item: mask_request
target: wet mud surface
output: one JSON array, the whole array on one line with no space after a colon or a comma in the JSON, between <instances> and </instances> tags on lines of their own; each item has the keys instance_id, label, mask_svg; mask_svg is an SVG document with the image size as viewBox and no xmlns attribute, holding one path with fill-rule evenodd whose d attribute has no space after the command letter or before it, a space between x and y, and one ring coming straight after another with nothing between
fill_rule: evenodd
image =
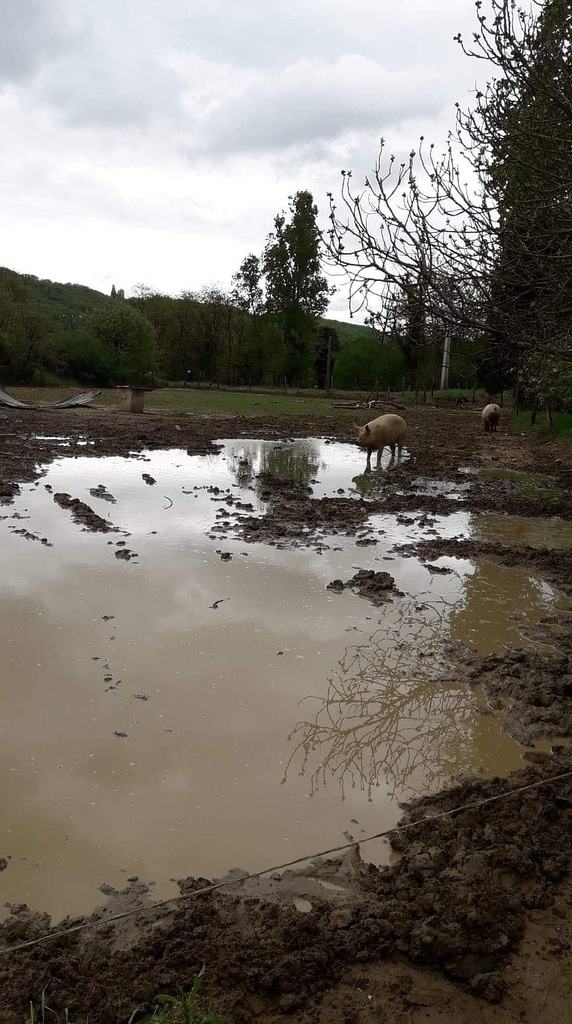
<instances>
[{"instance_id":1,"label":"wet mud surface","mask_svg":"<svg viewBox=\"0 0 572 1024\"><path fill-rule=\"evenodd\" d=\"M155 993L190 983L204 961L209 966L205 996L229 1021L276 1020L287 1014L306 1021L390 1020L382 1014L409 1007L400 985L388 1005L369 1005L360 993L358 970L386 963L387 979L393 987L397 976L412 981L416 968L438 968L449 981L474 998L475 1019L486 1019L486 1004L498 1004L508 992L510 960L525 932L529 913L554 907L555 894L569 867L568 839L572 822L572 785L569 779L516 795L487 806L426 822L392 839L401 860L383 870L364 865L355 851L340 862L287 873L281 887L303 903L302 912L280 898L279 884L238 882L227 894L214 893L181 904L169 913L151 911L114 930L112 925L49 943L0 964L0 989L5 1003L8 991L40 992L49 983L52 1001L96 1022L127 1021L134 1010L151 1010ZM410 803L404 822L436 814L572 768L572 754L563 751L548 765L527 769L509 783L468 781L442 794ZM1 931L4 942L15 943L44 934L49 922L18 907ZM110 902L110 911L124 910L147 897L147 886L134 882ZM327 991L348 980L348 971L353 972L354 992L343 1009L324 1006ZM18 1022L26 1004L22 1000L2 1020ZM203 885L200 879L180 881L183 894ZM336 889L336 895L320 894L320 879Z\"/></svg>"},{"instance_id":2,"label":"wet mud surface","mask_svg":"<svg viewBox=\"0 0 572 1024\"><path fill-rule=\"evenodd\" d=\"M47 985L51 1006L68 1010L73 1021L127 1022L134 1011L150 1012L157 994L187 986L206 962L205 1002L232 1021L295 1019L320 1022L419 1021L565 1021L571 989L569 966L572 935L569 841L572 818L572 781L569 777L482 807L431 820L391 838L396 862L384 867L368 862L371 843L335 862L318 863L257 882L236 883L229 889L99 929L0 958L0 1022L15 1024ZM446 610L447 628L431 632L435 642L413 645L401 629L390 647L392 622L381 626L382 639L346 656L315 714L295 726L303 772L320 786L328 776L372 792L392 769L397 794L443 740L451 760L451 733L458 731L460 745L475 741L477 715L465 720L450 715L458 693L479 693L482 728L500 713L507 737L536 763L515 772L510 758L510 778L462 778L450 767L447 787L403 804L405 823L572 770L572 751L559 739L572 735L571 617L572 557L566 525L572 522L572 461L564 450L519 436L503 420L499 434L483 435L473 411L414 409L405 414L412 427L408 458L378 474L363 474L365 458L356 452L356 474L334 497L320 492L319 471L285 475L260 467L244 477L255 501L213 486L210 537L225 544L214 557L231 571L254 550L244 542L334 558L338 546L353 540L361 562L322 584L331 601L357 601L362 619L401 608L412 637L420 621L424 638L432 587L452 586L470 562L473 578L491 581L491 608L498 571L514 572L522 584L522 605L530 604L530 578L539 594L551 586L552 611L521 629L522 643L471 646L471 630L461 628L466 609ZM346 425L333 432L331 422L217 420L182 417L131 417L77 410L66 413L1 413L0 498L8 508L24 484L40 480L52 460L75 455L140 457L154 449L183 448L193 455L216 454L221 437L281 439L323 435L345 442L354 438ZM0 948L47 933L50 919L14 903L0 927ZM107 908L94 912L92 922L155 898L155 888L138 879L123 888L109 886ZM110 532L120 502L105 517L64 491L53 498L88 532ZM503 515L541 521L545 544L498 541ZM427 696L412 693L412 657L437 684L448 680L447 701L437 715ZM403 574L410 558L419 560L430 582L426 593L401 593ZM94 465L92 499L112 503L116 490L101 483ZM386 745L381 761L364 764L364 749L376 752L372 726ZM221 591L206 609L215 617L227 612L229 598ZM376 704L376 683L382 671L396 682ZM550 974L550 992L532 980L530 965ZM113 742L122 749L133 740L128 728L116 730ZM153 696L139 686L131 698L144 709ZM133 552L111 540L117 559L129 561ZM178 883L185 894L205 883L197 877ZM418 721L436 723L414 740ZM357 616L345 629L362 633L363 623ZM347 840L364 838L358 820ZM387 694L395 700L395 718L388 717ZM124 684L109 670L110 689ZM550 545L551 516L559 539ZM15 869L8 855L2 879ZM410 533L403 544L399 523ZM486 585L478 599L486 606Z\"/></svg>"}]
</instances>

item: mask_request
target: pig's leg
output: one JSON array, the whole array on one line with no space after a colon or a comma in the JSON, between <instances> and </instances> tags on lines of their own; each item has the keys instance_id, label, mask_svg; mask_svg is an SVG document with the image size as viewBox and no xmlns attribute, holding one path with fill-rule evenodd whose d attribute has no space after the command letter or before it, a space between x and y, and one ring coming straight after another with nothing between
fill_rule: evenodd
<instances>
[{"instance_id":1,"label":"pig's leg","mask_svg":"<svg viewBox=\"0 0 572 1024\"><path fill-rule=\"evenodd\" d=\"M382 446L378 448L377 453L377 468L379 468L381 464L381 460L384 446Z\"/></svg>"},{"instance_id":2,"label":"pig's leg","mask_svg":"<svg viewBox=\"0 0 572 1024\"><path fill-rule=\"evenodd\" d=\"M397 446L398 454L398 461L401 460L402 454L402 443L400 442L399 441Z\"/></svg>"},{"instance_id":3,"label":"pig's leg","mask_svg":"<svg viewBox=\"0 0 572 1024\"><path fill-rule=\"evenodd\" d=\"M367 452L367 463L366 468L367 470L371 470L371 459L372 449L368 447Z\"/></svg>"}]
</instances>

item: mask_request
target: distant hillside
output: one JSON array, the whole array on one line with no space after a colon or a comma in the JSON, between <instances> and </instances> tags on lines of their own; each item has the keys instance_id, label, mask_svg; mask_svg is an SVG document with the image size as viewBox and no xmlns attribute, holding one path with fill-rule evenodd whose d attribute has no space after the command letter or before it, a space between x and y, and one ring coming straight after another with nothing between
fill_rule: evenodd
<instances>
[{"instance_id":1,"label":"distant hillside","mask_svg":"<svg viewBox=\"0 0 572 1024\"><path fill-rule=\"evenodd\" d=\"M364 338L373 339L373 333L369 327L337 320L322 318L321 322L325 327L329 327L336 330L341 345L343 346L351 342L354 342Z\"/></svg>"},{"instance_id":2,"label":"distant hillside","mask_svg":"<svg viewBox=\"0 0 572 1024\"><path fill-rule=\"evenodd\" d=\"M105 294L80 284L53 282L47 279L39 279L33 275L19 274L7 268L0 268L0 282L5 285L11 285L24 290L26 297L33 301L42 310L56 316L86 313L109 299Z\"/></svg>"},{"instance_id":3,"label":"distant hillside","mask_svg":"<svg viewBox=\"0 0 572 1024\"><path fill-rule=\"evenodd\" d=\"M54 282L48 279L42 279L30 274L20 274L7 268L0 267L0 282L18 285L25 290L27 296L46 312L59 316L66 314L80 315L89 311L109 300L110 296L82 284ZM342 346L352 341L372 337L371 329L365 326L327 318L322 318L320 322L325 326L335 329Z\"/></svg>"}]
</instances>

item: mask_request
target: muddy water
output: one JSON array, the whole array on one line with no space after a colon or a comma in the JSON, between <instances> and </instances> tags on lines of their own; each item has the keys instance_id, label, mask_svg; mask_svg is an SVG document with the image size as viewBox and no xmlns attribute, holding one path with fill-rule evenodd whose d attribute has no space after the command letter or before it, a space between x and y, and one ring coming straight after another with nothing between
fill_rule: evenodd
<instances>
[{"instance_id":1,"label":"muddy water","mask_svg":"<svg viewBox=\"0 0 572 1024\"><path fill-rule=\"evenodd\" d=\"M471 530L471 517L462 511L423 529L409 517L373 517L379 544L364 551L349 538L331 537L329 551L287 550L207 537L226 489L263 512L254 476L262 470L286 474L320 494L355 493L364 457L351 446L310 442L226 442L219 455L190 458L184 451L152 452L142 458L61 458L3 514L28 518L0 520L0 638L4 654L0 770L4 785L0 854L11 858L0 878L0 901L24 902L58 916L90 910L102 898L97 889L103 881L120 888L133 874L156 882L152 892L158 898L174 891L171 879L198 873L211 877L236 866L257 869L390 826L399 815L397 798L428 789L459 773L504 774L521 764L521 748L502 734L500 722L456 678L452 656L443 655L443 642L462 641L481 653L521 641L523 626L538 619L553 602L553 592L526 572L440 558L450 574L434 574L417 560L392 555L392 546L433 530L448 536ZM325 585L334 578L348 579L358 567L387 569L406 596L379 610L350 592L332 594ZM60 490L79 498L123 532L96 535L84 532L52 498ZM366 850L378 863L388 858L387 846ZM129 562L115 558L121 544L138 556ZM116 503L89 494L101 485ZM51 547L13 532L22 528ZM222 561L216 549L231 552L232 560Z\"/></svg>"},{"instance_id":2,"label":"muddy water","mask_svg":"<svg viewBox=\"0 0 572 1024\"><path fill-rule=\"evenodd\" d=\"M471 534L473 539L510 545L530 546L540 548L557 548L568 549L572 548L572 523L555 517L544 519L531 519L524 517L489 514L482 514L471 518Z\"/></svg>"}]
</instances>

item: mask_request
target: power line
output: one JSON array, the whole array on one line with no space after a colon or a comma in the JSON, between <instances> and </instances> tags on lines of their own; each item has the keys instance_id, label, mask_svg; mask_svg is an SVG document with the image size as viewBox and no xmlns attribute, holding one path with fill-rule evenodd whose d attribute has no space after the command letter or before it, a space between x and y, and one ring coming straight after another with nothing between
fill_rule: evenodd
<instances>
[{"instance_id":1,"label":"power line","mask_svg":"<svg viewBox=\"0 0 572 1024\"><path fill-rule=\"evenodd\" d=\"M259 878L266 874L292 867L305 862L357 847L371 841L407 831L412 828L469 810L478 808L523 792L535 789L572 776L572 770L526 785L456 807L449 810L426 816L398 827L394 827L359 840L308 855L232 879L225 879L189 893L178 895L147 906L136 908L95 922L90 919L81 924L12 946L0 949L0 956L26 949L91 928L95 929L143 913L156 910L162 907L195 898L222 888Z\"/></svg>"}]
</instances>

